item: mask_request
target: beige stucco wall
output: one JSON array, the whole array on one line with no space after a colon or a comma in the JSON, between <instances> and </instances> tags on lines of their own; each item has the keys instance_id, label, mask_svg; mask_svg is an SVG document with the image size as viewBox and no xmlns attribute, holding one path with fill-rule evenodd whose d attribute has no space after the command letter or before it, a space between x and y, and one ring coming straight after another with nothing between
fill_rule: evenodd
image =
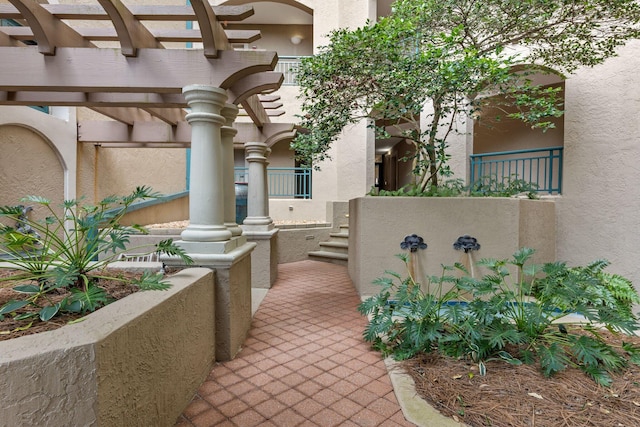
<instances>
[{"instance_id":1,"label":"beige stucco wall","mask_svg":"<svg viewBox=\"0 0 640 427\"><path fill-rule=\"evenodd\" d=\"M73 112L66 118L57 117L26 107L0 107L0 180L0 204L18 204L20 199L27 195L43 196L51 200L53 206L57 211L63 200L76 198L76 134L75 117ZM32 218L41 218L47 215L42 208L37 208Z\"/></svg>"},{"instance_id":2,"label":"beige stucco wall","mask_svg":"<svg viewBox=\"0 0 640 427\"><path fill-rule=\"evenodd\" d=\"M169 279L173 286L168 291L137 292L86 317L84 321L56 330L0 342L0 400L3 404L0 426L54 426L89 425L112 426L137 425L172 426L210 370L215 357L215 325L213 273L208 269L189 269L181 272Z\"/></svg>"},{"instance_id":3,"label":"beige stucco wall","mask_svg":"<svg viewBox=\"0 0 640 427\"><path fill-rule=\"evenodd\" d=\"M640 65L640 41L634 41L619 50L619 57L609 59L605 64L590 68L581 69L566 81L566 98L564 168L563 193L557 204L558 212L558 257L573 264L583 264L598 258L605 258L613 262L609 270L629 277L640 289L640 267L634 234L640 226L640 169L638 161L640 157L640 129L638 115L640 108L640 86L638 82L638 69Z\"/></svg>"},{"instance_id":4,"label":"beige stucco wall","mask_svg":"<svg viewBox=\"0 0 640 427\"><path fill-rule=\"evenodd\" d=\"M394 255L404 252L399 245L410 234L421 236L428 245L427 250L419 250L416 255L416 273L423 284L426 276L442 274L440 265L452 265L458 261L469 266L469 257L462 252L453 249L453 243L461 236L467 234L477 239L481 246L480 250L471 254L474 262L482 258L508 259L519 248L525 246L531 247L537 251L535 262L555 261L555 205L553 200L532 200L509 198L422 198L400 197L362 197L350 201L349 232L349 274L360 294L364 296L379 293L380 287L372 284L373 279L383 276L385 270L391 270L406 276L404 265ZM477 269L478 274L483 274L483 270Z\"/></svg>"},{"instance_id":5,"label":"beige stucco wall","mask_svg":"<svg viewBox=\"0 0 640 427\"><path fill-rule=\"evenodd\" d=\"M229 267L216 269L215 293L216 297L216 359L220 361L232 360L241 348L245 340L250 327L252 317L251 306L251 257L248 252L245 256L235 262Z\"/></svg>"},{"instance_id":6,"label":"beige stucco wall","mask_svg":"<svg viewBox=\"0 0 640 427\"><path fill-rule=\"evenodd\" d=\"M332 229L328 227L316 227L312 228L284 228L279 231L276 249L278 253L278 259L279 263L287 263L300 261L308 259L308 252L319 250L319 243L325 241L329 240Z\"/></svg>"}]
</instances>

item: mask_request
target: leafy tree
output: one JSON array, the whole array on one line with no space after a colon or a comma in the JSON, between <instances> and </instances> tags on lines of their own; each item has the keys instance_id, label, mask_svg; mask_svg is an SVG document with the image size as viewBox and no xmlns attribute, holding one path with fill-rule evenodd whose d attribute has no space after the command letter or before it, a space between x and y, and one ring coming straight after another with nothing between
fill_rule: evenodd
<instances>
[{"instance_id":1,"label":"leafy tree","mask_svg":"<svg viewBox=\"0 0 640 427\"><path fill-rule=\"evenodd\" d=\"M562 116L559 88L532 84L531 74L570 73L580 66L594 66L614 55L616 48L639 34L640 6L633 0L488 0L481 2L473 0L395 0L393 14L371 25L353 30L337 29L330 34L330 44L313 57L303 60L298 75L303 101L302 125L308 132L299 134L292 145L304 163L311 164L328 158L328 150L346 126L366 118L371 120L379 138L403 137L414 146L413 163L418 189L423 191L430 186L437 187L439 176L449 176L447 142L461 116L476 118L487 104L487 95L501 95L508 117L521 120L542 131L554 126L549 118Z\"/></svg>"}]
</instances>

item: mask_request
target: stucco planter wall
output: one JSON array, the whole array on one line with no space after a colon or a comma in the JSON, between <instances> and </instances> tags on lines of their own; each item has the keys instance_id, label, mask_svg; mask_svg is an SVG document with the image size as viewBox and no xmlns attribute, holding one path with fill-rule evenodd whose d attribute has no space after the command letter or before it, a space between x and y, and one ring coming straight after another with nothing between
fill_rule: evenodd
<instances>
[{"instance_id":1,"label":"stucco planter wall","mask_svg":"<svg viewBox=\"0 0 640 427\"><path fill-rule=\"evenodd\" d=\"M525 246L536 249L535 262L555 261L556 252L556 231L555 202L551 200L535 200L511 198L436 198L395 197L362 197L350 201L349 228L349 273L360 295L367 296L379 292L380 287L372 284L373 279L383 276L385 269L405 275L406 270L395 254L403 253L399 245L407 235L416 234L423 237L428 246L427 250L418 250L416 257L416 273L421 280L427 275L441 275L441 265L452 265L456 262L469 263L468 255L453 249L453 243L461 236L467 234L478 239L482 249L471 254L474 262L482 258L508 259L519 248ZM484 273L480 269L477 274Z\"/></svg>"},{"instance_id":2,"label":"stucco planter wall","mask_svg":"<svg viewBox=\"0 0 640 427\"><path fill-rule=\"evenodd\" d=\"M210 370L215 357L214 271L203 268L194 268L182 271L169 279L173 286L169 290L138 292L90 314L83 321L57 330L0 342L0 400L2 404L0 426L172 426Z\"/></svg>"}]
</instances>

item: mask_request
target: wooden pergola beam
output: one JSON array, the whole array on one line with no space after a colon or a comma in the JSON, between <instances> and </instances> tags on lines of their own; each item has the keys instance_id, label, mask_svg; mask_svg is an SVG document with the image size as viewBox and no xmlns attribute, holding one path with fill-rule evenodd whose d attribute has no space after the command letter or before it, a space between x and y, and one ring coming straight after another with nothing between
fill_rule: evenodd
<instances>
[{"instance_id":1,"label":"wooden pergola beam","mask_svg":"<svg viewBox=\"0 0 640 427\"><path fill-rule=\"evenodd\" d=\"M33 91L5 91L0 93L0 105L27 105L50 106L69 106L90 107L94 106L129 107L158 108L185 108L187 105L182 93L115 93L93 92L89 93L83 92L55 92Z\"/></svg>"},{"instance_id":2,"label":"wooden pergola beam","mask_svg":"<svg viewBox=\"0 0 640 427\"><path fill-rule=\"evenodd\" d=\"M276 52L256 51L241 51L225 50L219 52L218 58L212 59L203 57L200 51L192 49L139 49L136 58L127 58L121 55L114 55L114 49L78 48L59 48L57 54L44 61L35 49L28 47L0 47L0 91L8 92L29 90L63 92L140 92L173 93L181 92L183 87L192 84L203 84L227 89L243 78L255 73L274 70L277 60Z\"/></svg>"},{"instance_id":3,"label":"wooden pergola beam","mask_svg":"<svg viewBox=\"0 0 640 427\"><path fill-rule=\"evenodd\" d=\"M104 146L135 147L143 146L166 147L189 147L191 140L191 126L185 121L180 121L174 126L158 121L136 121L131 125L116 121L83 121L78 124L78 141L82 143L96 144ZM294 125L290 123L265 123L262 128L258 129L251 123L236 123L232 126L239 131L234 138L235 143L247 141L262 142L274 141L280 135L284 135L294 131Z\"/></svg>"},{"instance_id":4,"label":"wooden pergola beam","mask_svg":"<svg viewBox=\"0 0 640 427\"><path fill-rule=\"evenodd\" d=\"M147 112L152 116L170 125L175 126L182 121L186 121L185 117L187 113L183 109L171 108L143 108L143 110Z\"/></svg>"},{"instance_id":5,"label":"wooden pergola beam","mask_svg":"<svg viewBox=\"0 0 640 427\"><path fill-rule=\"evenodd\" d=\"M133 125L137 121L148 121L152 119L150 114L138 108L128 108L122 107L118 108L112 107L91 107L91 109L112 119L119 121L128 125Z\"/></svg>"},{"instance_id":6,"label":"wooden pergola beam","mask_svg":"<svg viewBox=\"0 0 640 427\"><path fill-rule=\"evenodd\" d=\"M193 21L197 19L193 7L187 6L141 5L130 5L129 9L135 18L142 21ZM81 4L76 5L66 4L41 4L43 8L58 19L73 20L109 20L110 18L103 8L97 5ZM234 22L243 20L253 15L255 10L249 5L239 5L237 6L212 6L213 10L218 20ZM0 18L17 20L24 18L15 6L8 4L0 4Z\"/></svg>"},{"instance_id":7,"label":"wooden pergola beam","mask_svg":"<svg viewBox=\"0 0 640 427\"><path fill-rule=\"evenodd\" d=\"M158 30L150 30L150 34L154 39L154 43L159 42L201 42L201 33L199 29L189 30L170 30L160 29ZM83 38L89 41L120 41L121 39L115 29L111 28L79 28L77 31ZM224 30L225 35L230 43L250 43L261 38L261 34L259 30ZM22 41L35 39L34 34L30 27L0 27L0 37L8 35L11 38ZM150 47L159 47L157 46L147 46Z\"/></svg>"},{"instance_id":8,"label":"wooden pergola beam","mask_svg":"<svg viewBox=\"0 0 640 427\"><path fill-rule=\"evenodd\" d=\"M83 121L78 124L78 141L82 143L104 144L161 144L161 146L189 146L191 139L191 126L185 121L178 122L175 126L159 121L136 121L131 125L117 121Z\"/></svg>"},{"instance_id":9,"label":"wooden pergola beam","mask_svg":"<svg viewBox=\"0 0 640 427\"><path fill-rule=\"evenodd\" d=\"M269 117L256 95L253 95L245 99L241 104L240 104L246 113L252 120L256 127L261 128L263 127L265 123L269 123L270 121Z\"/></svg>"}]
</instances>

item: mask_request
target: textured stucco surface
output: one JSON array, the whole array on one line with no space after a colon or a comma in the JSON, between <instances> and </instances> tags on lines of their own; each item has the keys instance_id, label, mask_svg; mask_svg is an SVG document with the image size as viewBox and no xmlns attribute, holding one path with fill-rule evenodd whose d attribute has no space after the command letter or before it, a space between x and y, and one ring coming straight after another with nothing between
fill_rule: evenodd
<instances>
[{"instance_id":1,"label":"textured stucco surface","mask_svg":"<svg viewBox=\"0 0 640 427\"><path fill-rule=\"evenodd\" d=\"M558 200L558 257L573 264L584 264L599 258L605 258L612 262L609 271L627 276L635 283L636 288L640 288L640 264L637 259L637 243L632 236L640 227L640 167L638 161L640 157L640 122L637 117L640 106L640 90L638 69L640 65L640 41L633 41L623 48L618 49L619 57L611 58L604 63L593 68L580 69L566 81L564 176L562 199Z\"/></svg>"},{"instance_id":2,"label":"textured stucco surface","mask_svg":"<svg viewBox=\"0 0 640 427\"><path fill-rule=\"evenodd\" d=\"M251 255L251 288L258 288L269 289L277 278L277 267L278 261L277 244L279 229L274 229L269 231L259 232L249 232L245 231L244 234L249 242L256 242L256 247Z\"/></svg>"},{"instance_id":3,"label":"textured stucco surface","mask_svg":"<svg viewBox=\"0 0 640 427\"><path fill-rule=\"evenodd\" d=\"M277 248L279 263L289 263L308 259L308 252L311 251L319 250L319 242L328 241L333 230L328 227L320 227L318 228L303 228L283 229L279 232L277 244Z\"/></svg>"},{"instance_id":4,"label":"textured stucco surface","mask_svg":"<svg viewBox=\"0 0 640 427\"><path fill-rule=\"evenodd\" d=\"M58 330L0 342L0 400L3 404L0 426L66 426L77 425L124 426L171 426L209 371L215 357L215 315L213 273L210 269L187 269L170 278L172 286L168 291L139 292L91 314L82 322L66 326Z\"/></svg>"},{"instance_id":5,"label":"textured stucco surface","mask_svg":"<svg viewBox=\"0 0 640 427\"><path fill-rule=\"evenodd\" d=\"M417 234L428 244L428 249L417 251L415 267L417 275L422 282L427 275L441 275L441 265L452 265L457 261L469 265L468 255L453 249L453 243L461 236L467 234L477 239L482 248L471 255L474 262L482 258L509 259L518 248L528 245L537 250L537 262L553 261L555 256L555 207L553 201L539 200L534 201L512 198L422 198L400 197L364 197L350 201L349 234L349 274L360 294L364 296L379 292L379 287L372 284L373 279L383 276L385 270L395 271L404 276L406 272L404 265L394 255L405 252L399 247L406 235ZM476 269L477 274L483 274L482 270Z\"/></svg>"},{"instance_id":6,"label":"textured stucco surface","mask_svg":"<svg viewBox=\"0 0 640 427\"><path fill-rule=\"evenodd\" d=\"M240 349L246 337L250 327L252 317L251 312L251 256L247 255L237 260L230 266L225 268L221 267L216 268L216 281L215 285L216 305L216 360L222 361L231 360Z\"/></svg>"}]
</instances>

